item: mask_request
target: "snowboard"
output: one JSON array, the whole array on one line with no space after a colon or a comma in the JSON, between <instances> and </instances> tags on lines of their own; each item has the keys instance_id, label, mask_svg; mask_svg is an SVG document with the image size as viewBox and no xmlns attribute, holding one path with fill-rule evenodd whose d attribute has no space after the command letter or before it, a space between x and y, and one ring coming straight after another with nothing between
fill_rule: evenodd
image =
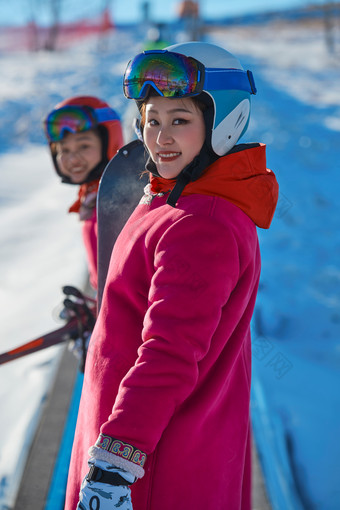
<instances>
[{"instance_id":1,"label":"snowboard","mask_svg":"<svg viewBox=\"0 0 340 510\"><path fill-rule=\"evenodd\" d=\"M98 293L97 298L99 311L112 250L114 243L126 222L143 195L143 188L147 183L147 179L146 175L142 176L147 158L147 155L143 143L139 140L134 140L121 148L107 166L102 176L99 187L97 198L98 236Z\"/></svg>"}]
</instances>

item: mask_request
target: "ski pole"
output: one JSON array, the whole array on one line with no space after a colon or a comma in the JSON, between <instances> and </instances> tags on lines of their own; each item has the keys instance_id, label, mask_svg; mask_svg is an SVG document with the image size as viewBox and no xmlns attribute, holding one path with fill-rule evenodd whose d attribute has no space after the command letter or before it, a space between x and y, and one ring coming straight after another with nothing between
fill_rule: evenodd
<instances>
[{"instance_id":1,"label":"ski pole","mask_svg":"<svg viewBox=\"0 0 340 510\"><path fill-rule=\"evenodd\" d=\"M27 355L41 350L79 337L79 317L72 317L65 325L51 332L45 334L20 346L0 354L0 365L4 364ZM94 323L94 316L96 309L95 305L94 307L90 309L92 315L91 322L87 315L83 316L84 325L84 329L91 331Z\"/></svg>"}]
</instances>

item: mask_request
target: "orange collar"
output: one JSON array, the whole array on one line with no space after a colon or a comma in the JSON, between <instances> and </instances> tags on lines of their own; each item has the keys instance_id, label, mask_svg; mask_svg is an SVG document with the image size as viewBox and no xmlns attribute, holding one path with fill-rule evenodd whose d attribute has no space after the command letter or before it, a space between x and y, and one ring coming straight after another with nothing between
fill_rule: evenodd
<instances>
[{"instance_id":1,"label":"orange collar","mask_svg":"<svg viewBox=\"0 0 340 510\"><path fill-rule=\"evenodd\" d=\"M274 214L278 198L278 184L274 173L266 167L265 145L259 144L258 146L232 153L220 158L206 169L205 173L196 181L190 183L185 186L182 196L186 196L194 194L199 194L222 197L239 207L253 220L256 225L262 228L269 228ZM167 192L171 191L177 180L169 180L150 175L151 189L154 193Z\"/></svg>"},{"instance_id":2,"label":"orange collar","mask_svg":"<svg viewBox=\"0 0 340 510\"><path fill-rule=\"evenodd\" d=\"M79 186L78 197L76 201L71 205L68 212L71 213L80 213L81 208L85 201L87 197L91 194L93 195L91 196L96 196L99 186L99 179L86 183L85 183Z\"/></svg>"}]
</instances>

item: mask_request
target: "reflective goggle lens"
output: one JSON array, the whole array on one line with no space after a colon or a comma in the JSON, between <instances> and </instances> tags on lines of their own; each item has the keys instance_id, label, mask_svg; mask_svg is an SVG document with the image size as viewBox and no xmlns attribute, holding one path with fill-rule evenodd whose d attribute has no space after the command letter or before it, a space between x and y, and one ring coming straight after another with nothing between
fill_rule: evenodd
<instances>
[{"instance_id":1,"label":"reflective goggle lens","mask_svg":"<svg viewBox=\"0 0 340 510\"><path fill-rule=\"evenodd\" d=\"M151 86L161 95L165 97L183 97L197 94L201 92L203 88L204 74L204 66L196 60L190 57L164 50L140 53L128 65L124 75L123 88L125 96L130 99L141 99L145 98L148 92L149 86Z\"/></svg>"},{"instance_id":2,"label":"reflective goggle lens","mask_svg":"<svg viewBox=\"0 0 340 510\"><path fill-rule=\"evenodd\" d=\"M60 141L62 139L66 132L76 133L88 130L96 126L98 124L94 111L90 108L74 106L66 106L62 108L54 110L50 113L44 123L46 134L50 142Z\"/></svg>"},{"instance_id":3,"label":"reflective goggle lens","mask_svg":"<svg viewBox=\"0 0 340 510\"><path fill-rule=\"evenodd\" d=\"M115 111L109 107L97 108L95 109L88 106L68 105L61 108L53 110L47 117L44 122L44 126L47 137L50 142L56 142L62 139L66 132L76 133L88 130L95 127L99 124L109 121L119 121L119 117Z\"/></svg>"}]
</instances>

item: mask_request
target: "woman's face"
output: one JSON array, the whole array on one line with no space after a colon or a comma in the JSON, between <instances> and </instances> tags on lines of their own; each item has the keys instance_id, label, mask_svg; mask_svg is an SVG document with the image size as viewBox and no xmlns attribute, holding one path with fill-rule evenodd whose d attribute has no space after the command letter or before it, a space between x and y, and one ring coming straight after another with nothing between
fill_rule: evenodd
<instances>
[{"instance_id":1,"label":"woman's face","mask_svg":"<svg viewBox=\"0 0 340 510\"><path fill-rule=\"evenodd\" d=\"M187 165L199 154L205 139L205 127L203 114L191 98L171 99L158 96L153 96L148 99L145 109L145 119L143 133L145 144L155 164L159 173L163 178L170 179L176 178L183 168Z\"/></svg>"},{"instance_id":2,"label":"woman's face","mask_svg":"<svg viewBox=\"0 0 340 510\"><path fill-rule=\"evenodd\" d=\"M76 184L84 182L89 174L100 162L102 158L102 145L100 137L96 132L90 130L78 133L67 133L61 141L56 144L57 158L57 163L61 173L70 178L72 182Z\"/></svg>"}]
</instances>

